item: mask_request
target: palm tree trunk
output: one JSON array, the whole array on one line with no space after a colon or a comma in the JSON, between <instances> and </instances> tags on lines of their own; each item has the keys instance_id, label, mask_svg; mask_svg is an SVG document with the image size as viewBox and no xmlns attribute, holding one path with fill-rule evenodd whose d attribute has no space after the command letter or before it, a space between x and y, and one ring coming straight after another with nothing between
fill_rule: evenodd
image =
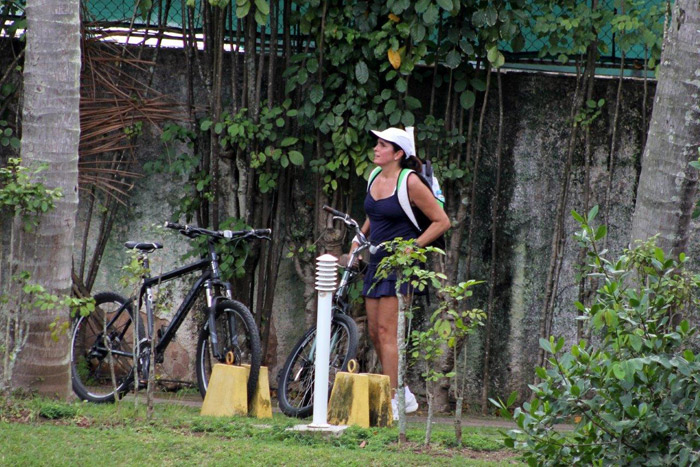
<instances>
[{"instance_id":1,"label":"palm tree trunk","mask_svg":"<svg viewBox=\"0 0 700 467\"><path fill-rule=\"evenodd\" d=\"M26 0L27 28L27 49L24 67L24 99L21 150L24 165L31 166L46 165L47 169L42 172L42 183L49 188L60 188L63 192L54 209L41 215L39 226L32 232L25 231L19 222L15 222L14 231L16 239L14 269L31 273L31 282L44 286L48 292L59 295L70 294L71 287L72 254L78 201L78 149L80 133L79 111L80 91L79 83L81 63L79 0ZM65 334L54 340L51 325L56 319L67 320L69 316L67 309L59 307L47 310L27 310L22 317L29 326L26 343L19 353L11 380L12 387L35 390L42 394L67 398L71 395L70 381L69 348Z\"/></svg>"},{"instance_id":2,"label":"palm tree trunk","mask_svg":"<svg viewBox=\"0 0 700 467\"><path fill-rule=\"evenodd\" d=\"M698 143L700 139L700 110L695 97L700 91L700 82L697 78L697 64L700 59L697 43L700 26L700 8L688 0L678 0L674 6L672 23L664 43L654 106L646 145L642 159L642 165L632 226L631 240L644 240L656 234L660 234L658 245L668 253L675 255L686 250L690 233L690 222L695 203L698 180L698 171L687 164L698 159Z\"/></svg>"}]
</instances>

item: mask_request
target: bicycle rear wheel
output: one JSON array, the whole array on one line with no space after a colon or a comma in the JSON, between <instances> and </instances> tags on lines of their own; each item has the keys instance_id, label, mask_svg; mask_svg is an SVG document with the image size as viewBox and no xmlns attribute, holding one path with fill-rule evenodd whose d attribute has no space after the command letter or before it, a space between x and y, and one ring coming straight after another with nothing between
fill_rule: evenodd
<instances>
[{"instance_id":1,"label":"bicycle rear wheel","mask_svg":"<svg viewBox=\"0 0 700 467\"><path fill-rule=\"evenodd\" d=\"M278 378L278 401L280 409L288 416L303 418L312 414L313 405L315 369L314 365L316 348L316 327L308 330L291 352ZM358 341L357 326L352 318L342 313L337 313L332 317L331 328L330 359L329 370L329 397L333 385L336 373L347 369L348 362L356 356Z\"/></svg>"},{"instance_id":2,"label":"bicycle rear wheel","mask_svg":"<svg viewBox=\"0 0 700 467\"><path fill-rule=\"evenodd\" d=\"M207 322L200 333L197 344L196 363L197 378L200 394L205 397L214 365L218 363L224 363L228 352L233 352L235 365L251 365L247 385L248 400L251 401L256 391L261 361L261 347L259 333L252 314L242 303L231 300L222 300L215 307L215 317L217 341L217 348L214 349L210 337L210 330Z\"/></svg>"},{"instance_id":3,"label":"bicycle rear wheel","mask_svg":"<svg viewBox=\"0 0 700 467\"><path fill-rule=\"evenodd\" d=\"M133 310L127 299L115 293L104 292L94 295L96 308L90 315L78 318L73 331L71 342L71 379L74 392L82 400L101 403L115 401L115 395L127 392L134 376L134 342L141 336L145 336L143 324L139 323L139 333L134 336Z\"/></svg>"}]
</instances>

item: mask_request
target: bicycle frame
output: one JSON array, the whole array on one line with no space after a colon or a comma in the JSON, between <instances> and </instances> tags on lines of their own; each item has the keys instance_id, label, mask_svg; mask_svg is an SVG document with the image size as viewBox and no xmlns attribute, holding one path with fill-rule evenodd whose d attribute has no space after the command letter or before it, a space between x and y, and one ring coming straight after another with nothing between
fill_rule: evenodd
<instances>
[{"instance_id":1,"label":"bicycle frame","mask_svg":"<svg viewBox=\"0 0 700 467\"><path fill-rule=\"evenodd\" d=\"M180 306L168 325L160 336L155 348L157 358L161 358L165 350L174 337L195 302L200 290L205 289L208 313L208 321L212 342L216 344L217 338L213 322L214 318L213 313L218 300L222 298L214 293L214 287L225 287L227 299L232 297L230 284L221 280L213 274L211 270L206 270L211 263L209 259L204 259L192 264L176 269L159 276L144 278L139 297L139 308L145 300L147 319L147 337L152 340L154 333L153 300L152 287L186 275L197 270L204 270L203 274L199 277L188 292ZM216 355L217 359L222 356Z\"/></svg>"},{"instance_id":2,"label":"bicycle frame","mask_svg":"<svg viewBox=\"0 0 700 467\"><path fill-rule=\"evenodd\" d=\"M224 357L216 354L218 348L216 330L214 324L215 317L213 312L219 299L224 298L232 299L232 292L230 284L220 279L218 268L218 260L212 244L209 244L209 256L189 265L181 267L157 276L144 276L138 296L138 307L135 311L135 316L140 316L139 310L145 301L147 324L146 336L139 340L139 347L145 342L151 341L154 335L153 296L152 287L200 270L204 271L190 289L171 321L163 332L155 346L155 358L158 363L162 362L165 350L174 337L195 302L197 297L201 290L205 290L207 305L207 319L214 351L215 357L220 359ZM117 311L108 324L109 327L118 319L126 307L134 303L136 298L132 296ZM149 271L149 260L146 252L139 257L145 269ZM223 287L226 291L225 297L215 294L214 287ZM133 356L125 352L118 353L125 356ZM125 328L121 337L127 332ZM140 348L136 351L140 354Z\"/></svg>"}]
</instances>

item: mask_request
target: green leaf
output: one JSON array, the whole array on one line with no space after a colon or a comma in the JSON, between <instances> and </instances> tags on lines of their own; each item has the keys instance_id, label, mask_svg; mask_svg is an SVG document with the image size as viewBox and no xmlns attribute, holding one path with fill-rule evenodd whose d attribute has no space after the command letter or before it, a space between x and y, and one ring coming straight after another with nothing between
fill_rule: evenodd
<instances>
[{"instance_id":1,"label":"green leaf","mask_svg":"<svg viewBox=\"0 0 700 467\"><path fill-rule=\"evenodd\" d=\"M598 205L596 205L592 207L588 214L587 219L588 224L589 224L594 220L598 213L599 209Z\"/></svg>"},{"instance_id":2,"label":"green leaf","mask_svg":"<svg viewBox=\"0 0 700 467\"><path fill-rule=\"evenodd\" d=\"M411 28L411 35L415 42L422 42L424 39L426 35L427 31L426 27L422 24L418 23L415 23Z\"/></svg>"},{"instance_id":3,"label":"green leaf","mask_svg":"<svg viewBox=\"0 0 700 467\"><path fill-rule=\"evenodd\" d=\"M581 224L585 224L586 223L583 217L578 213L574 210L572 210L571 213L572 217L578 222Z\"/></svg>"},{"instance_id":4,"label":"green leaf","mask_svg":"<svg viewBox=\"0 0 700 467\"><path fill-rule=\"evenodd\" d=\"M486 18L486 22L488 26L494 26L496 23L498 19L498 12L494 6L490 5L489 5L486 10L485 14Z\"/></svg>"},{"instance_id":5,"label":"green leaf","mask_svg":"<svg viewBox=\"0 0 700 467\"><path fill-rule=\"evenodd\" d=\"M510 395L507 401L506 406L508 407L512 406L515 402L517 398L518 394L517 391L513 391Z\"/></svg>"},{"instance_id":6,"label":"green leaf","mask_svg":"<svg viewBox=\"0 0 700 467\"><path fill-rule=\"evenodd\" d=\"M407 88L407 83L405 79L401 78L399 78L396 83L395 87L397 91L398 92L402 93L406 92Z\"/></svg>"},{"instance_id":7,"label":"green leaf","mask_svg":"<svg viewBox=\"0 0 700 467\"><path fill-rule=\"evenodd\" d=\"M539 338L539 344L541 348L550 353L553 353L553 350L551 344L549 340L543 338Z\"/></svg>"},{"instance_id":8,"label":"green leaf","mask_svg":"<svg viewBox=\"0 0 700 467\"><path fill-rule=\"evenodd\" d=\"M442 8L445 10L450 11L454 8L452 0L437 0L437 4Z\"/></svg>"},{"instance_id":9,"label":"green leaf","mask_svg":"<svg viewBox=\"0 0 700 467\"><path fill-rule=\"evenodd\" d=\"M695 360L695 356L692 351L693 350L687 349L683 352L683 357L689 362L694 362Z\"/></svg>"},{"instance_id":10,"label":"green leaf","mask_svg":"<svg viewBox=\"0 0 700 467\"><path fill-rule=\"evenodd\" d=\"M478 78L473 78L470 83L473 88L477 91L478 91L482 92L486 90L486 83L482 80Z\"/></svg>"},{"instance_id":11,"label":"green leaf","mask_svg":"<svg viewBox=\"0 0 700 467\"><path fill-rule=\"evenodd\" d=\"M594 238L596 241L601 239L606 236L607 232L607 229L605 225L600 225L596 231Z\"/></svg>"},{"instance_id":12,"label":"green leaf","mask_svg":"<svg viewBox=\"0 0 700 467\"><path fill-rule=\"evenodd\" d=\"M664 251L660 248L656 247L654 251L654 255L655 259L662 263L664 262Z\"/></svg>"},{"instance_id":13,"label":"green leaf","mask_svg":"<svg viewBox=\"0 0 700 467\"><path fill-rule=\"evenodd\" d=\"M416 98L412 96L407 96L404 100L407 109L411 110L415 110L420 108L421 106L421 101Z\"/></svg>"},{"instance_id":14,"label":"green leaf","mask_svg":"<svg viewBox=\"0 0 700 467\"><path fill-rule=\"evenodd\" d=\"M624 380L625 376L625 370L623 369L621 364L616 362L617 363L614 363L612 367L613 373L616 378L620 380Z\"/></svg>"},{"instance_id":15,"label":"green leaf","mask_svg":"<svg viewBox=\"0 0 700 467\"><path fill-rule=\"evenodd\" d=\"M439 10L434 4L430 4L423 15L423 20L426 26L431 26L437 23L439 16Z\"/></svg>"},{"instance_id":16,"label":"green leaf","mask_svg":"<svg viewBox=\"0 0 700 467\"><path fill-rule=\"evenodd\" d=\"M405 110L402 114L401 118L401 122L405 127L414 126L415 124L415 117L413 113L409 110Z\"/></svg>"},{"instance_id":17,"label":"green leaf","mask_svg":"<svg viewBox=\"0 0 700 467\"><path fill-rule=\"evenodd\" d=\"M251 2L247 2L242 5L236 7L236 14L237 18L245 18L248 14L252 5Z\"/></svg>"},{"instance_id":18,"label":"green leaf","mask_svg":"<svg viewBox=\"0 0 700 467\"><path fill-rule=\"evenodd\" d=\"M537 367L535 371L538 378L542 380L546 380L547 379L547 375L546 370L542 367Z\"/></svg>"},{"instance_id":19,"label":"green leaf","mask_svg":"<svg viewBox=\"0 0 700 467\"><path fill-rule=\"evenodd\" d=\"M464 91L460 96L460 103L462 107L466 110L472 108L475 103L475 101L476 97L474 93L470 91Z\"/></svg>"},{"instance_id":20,"label":"green leaf","mask_svg":"<svg viewBox=\"0 0 700 467\"><path fill-rule=\"evenodd\" d=\"M297 143L298 142L298 138L294 137L285 137L280 143L281 148L282 147L287 147Z\"/></svg>"},{"instance_id":21,"label":"green leaf","mask_svg":"<svg viewBox=\"0 0 700 467\"><path fill-rule=\"evenodd\" d=\"M487 51L487 58L489 62L493 63L497 60L499 51L497 45L492 45Z\"/></svg>"},{"instance_id":22,"label":"green leaf","mask_svg":"<svg viewBox=\"0 0 700 467\"><path fill-rule=\"evenodd\" d=\"M447 55L445 61L445 65L449 68L454 69L456 68L460 65L461 61L461 56L459 52L457 50L453 49Z\"/></svg>"},{"instance_id":23,"label":"green leaf","mask_svg":"<svg viewBox=\"0 0 700 467\"><path fill-rule=\"evenodd\" d=\"M255 4L257 9L263 14L267 16L270 12L270 8L268 3L264 0L255 0Z\"/></svg>"},{"instance_id":24,"label":"green leaf","mask_svg":"<svg viewBox=\"0 0 700 467\"><path fill-rule=\"evenodd\" d=\"M642 346L643 344L642 339L638 336L634 334L630 334L628 338L629 342L633 349L637 352L641 351Z\"/></svg>"},{"instance_id":25,"label":"green leaf","mask_svg":"<svg viewBox=\"0 0 700 467\"><path fill-rule=\"evenodd\" d=\"M475 27L479 28L483 28L486 23L486 15L484 10L476 10L472 15L472 22Z\"/></svg>"},{"instance_id":26,"label":"green leaf","mask_svg":"<svg viewBox=\"0 0 700 467\"><path fill-rule=\"evenodd\" d=\"M265 26L267 22L267 15L264 14L258 10L256 10L254 15L256 23L261 26Z\"/></svg>"},{"instance_id":27,"label":"green leaf","mask_svg":"<svg viewBox=\"0 0 700 467\"><path fill-rule=\"evenodd\" d=\"M304 159L303 155L301 152L297 151L289 151L288 156L293 165L299 166L303 165Z\"/></svg>"},{"instance_id":28,"label":"green leaf","mask_svg":"<svg viewBox=\"0 0 700 467\"><path fill-rule=\"evenodd\" d=\"M389 121L390 125L394 126L400 122L402 114L401 110L396 109L389 117Z\"/></svg>"},{"instance_id":29,"label":"green leaf","mask_svg":"<svg viewBox=\"0 0 700 467\"><path fill-rule=\"evenodd\" d=\"M316 73L318 70L319 64L317 59L316 58L313 58L309 59L306 65L308 72L312 73Z\"/></svg>"},{"instance_id":30,"label":"green leaf","mask_svg":"<svg viewBox=\"0 0 700 467\"><path fill-rule=\"evenodd\" d=\"M492 62L492 64L494 68L499 68L505 64L505 57L499 50L496 60Z\"/></svg>"},{"instance_id":31,"label":"green leaf","mask_svg":"<svg viewBox=\"0 0 700 467\"><path fill-rule=\"evenodd\" d=\"M424 13L427 9L431 2L431 0L420 0L415 3L415 4L414 8L416 12L416 13L420 14Z\"/></svg>"},{"instance_id":32,"label":"green leaf","mask_svg":"<svg viewBox=\"0 0 700 467\"><path fill-rule=\"evenodd\" d=\"M310 96L309 96L312 103L317 104L323 99L324 92L322 86L318 84L316 84L311 87L310 92Z\"/></svg>"},{"instance_id":33,"label":"green leaf","mask_svg":"<svg viewBox=\"0 0 700 467\"><path fill-rule=\"evenodd\" d=\"M369 78L369 73L367 65L364 61L361 60L356 64L355 69L355 76L357 80L360 84L366 84Z\"/></svg>"}]
</instances>

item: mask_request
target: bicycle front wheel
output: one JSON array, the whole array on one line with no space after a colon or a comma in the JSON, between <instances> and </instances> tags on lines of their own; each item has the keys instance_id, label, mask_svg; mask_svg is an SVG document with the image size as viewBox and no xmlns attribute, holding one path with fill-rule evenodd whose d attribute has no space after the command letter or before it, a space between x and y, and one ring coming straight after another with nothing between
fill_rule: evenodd
<instances>
[{"instance_id":1,"label":"bicycle front wheel","mask_svg":"<svg viewBox=\"0 0 700 467\"><path fill-rule=\"evenodd\" d=\"M256 391L261 360L261 347L259 334L252 313L242 303L231 300L222 300L215 307L215 325L217 340L215 347L212 341L210 329L207 322L200 333L197 345L196 363L197 379L201 397L205 397L214 365L218 363L224 363L229 352L233 353L235 365L250 365L250 370L247 385L248 401L251 401Z\"/></svg>"},{"instance_id":2,"label":"bicycle front wheel","mask_svg":"<svg viewBox=\"0 0 700 467\"><path fill-rule=\"evenodd\" d=\"M134 376L134 341L145 335L143 325L139 323L139 334L134 334L133 310L127 299L115 293L103 292L95 295L95 309L90 315L81 317L77 321L73 330L71 342L71 377L73 390L80 399L93 402L113 402L116 394L122 394L127 392Z\"/></svg>"},{"instance_id":3,"label":"bicycle front wheel","mask_svg":"<svg viewBox=\"0 0 700 467\"><path fill-rule=\"evenodd\" d=\"M278 378L278 401L280 409L288 416L303 418L312 414L313 405L315 369L316 335L316 327L308 330L291 352ZM356 356L358 341L357 326L352 318L344 314L338 313L333 316L331 326L331 332L329 370L329 397L337 372L347 370L348 362Z\"/></svg>"}]
</instances>

